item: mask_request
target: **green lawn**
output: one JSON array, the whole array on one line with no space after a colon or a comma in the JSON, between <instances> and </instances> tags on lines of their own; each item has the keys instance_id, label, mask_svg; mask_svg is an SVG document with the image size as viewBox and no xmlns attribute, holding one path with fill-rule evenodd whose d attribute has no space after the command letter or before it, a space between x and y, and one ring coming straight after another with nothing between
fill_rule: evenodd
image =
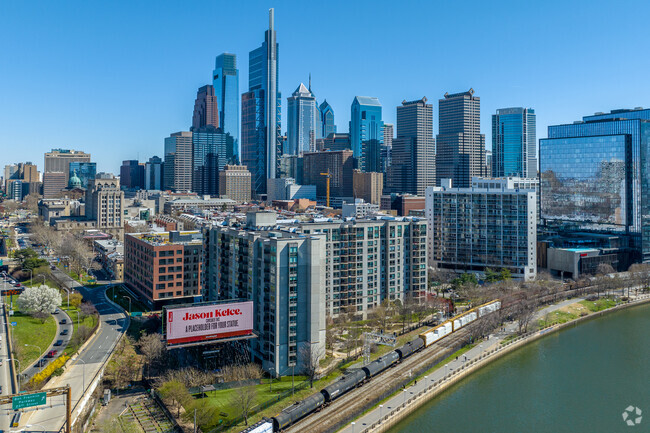
<instances>
[{"instance_id":1,"label":"green lawn","mask_svg":"<svg viewBox=\"0 0 650 433\"><path fill-rule=\"evenodd\" d=\"M542 329L553 325L565 323L578 318L578 315L566 312L559 311L555 311L547 314L544 319L539 319L539 328Z\"/></svg>"},{"instance_id":2,"label":"green lawn","mask_svg":"<svg viewBox=\"0 0 650 433\"><path fill-rule=\"evenodd\" d=\"M612 298L601 298L596 301L590 301L584 300L579 303L583 305L591 312L596 312L604 310L615 306L619 303Z\"/></svg>"},{"instance_id":3,"label":"green lawn","mask_svg":"<svg viewBox=\"0 0 650 433\"><path fill-rule=\"evenodd\" d=\"M20 363L20 368L23 369L40 357L42 353L34 346L38 346L43 351L47 349L56 336L57 326L53 317L51 316L43 323L39 320L23 314L15 310L14 315L9 318L10 321L17 322L17 326L12 326L11 331L16 346L14 349L17 353L17 358ZM30 344L30 346L25 347L25 344Z\"/></svg>"},{"instance_id":4,"label":"green lawn","mask_svg":"<svg viewBox=\"0 0 650 433\"><path fill-rule=\"evenodd\" d=\"M67 312L70 317L73 324L73 336L72 334L71 339L77 331L78 326L84 325L92 330L97 324L97 319L97 315L87 316L82 319L77 308L76 310L72 305L70 308L66 307L65 302L61 309ZM65 349L64 353L71 356L76 352L83 343L82 341L80 344L73 345L71 342Z\"/></svg>"},{"instance_id":5,"label":"green lawn","mask_svg":"<svg viewBox=\"0 0 650 433\"><path fill-rule=\"evenodd\" d=\"M107 290L107 294L108 298L112 300L119 305L128 311L130 307L132 312L146 312L151 310L145 306L135 299L133 295L126 291L121 285L117 285L112 287L111 289ZM127 296L131 298L131 304L129 308L129 299L124 297Z\"/></svg>"}]
</instances>

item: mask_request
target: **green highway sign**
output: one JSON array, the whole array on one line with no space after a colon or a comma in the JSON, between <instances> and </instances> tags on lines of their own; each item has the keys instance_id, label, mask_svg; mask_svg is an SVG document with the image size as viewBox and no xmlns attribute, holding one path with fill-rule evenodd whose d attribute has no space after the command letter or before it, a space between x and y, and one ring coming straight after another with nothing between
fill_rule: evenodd
<instances>
[{"instance_id":1,"label":"green highway sign","mask_svg":"<svg viewBox=\"0 0 650 433\"><path fill-rule=\"evenodd\" d=\"M15 410L34 406L43 405L46 403L46 391L41 393L30 394L24 395L17 395L12 398L12 409Z\"/></svg>"}]
</instances>

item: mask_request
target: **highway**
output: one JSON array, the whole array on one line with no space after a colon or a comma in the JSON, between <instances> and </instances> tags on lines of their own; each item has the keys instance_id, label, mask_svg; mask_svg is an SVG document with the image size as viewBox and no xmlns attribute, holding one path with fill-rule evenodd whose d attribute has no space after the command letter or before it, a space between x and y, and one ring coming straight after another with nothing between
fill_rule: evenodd
<instances>
[{"instance_id":1,"label":"highway","mask_svg":"<svg viewBox=\"0 0 650 433\"><path fill-rule=\"evenodd\" d=\"M0 359L2 359L2 364L0 367L0 377L1 395L8 395L13 393L13 387L11 379L10 364L8 350L8 339L7 326L9 326L5 321L4 310L4 306L3 304L2 309L0 332ZM0 416L0 430L8 431L10 418L5 416Z\"/></svg>"},{"instance_id":2,"label":"highway","mask_svg":"<svg viewBox=\"0 0 650 433\"><path fill-rule=\"evenodd\" d=\"M69 288L77 290L88 300L94 304L100 315L101 324L99 332L93 337L77 359L73 360L63 375L50 381L46 388L52 388L69 384L72 388L72 405L75 406L82 396L82 388L87 388L105 361L111 354L118 340L128 326L128 318L117 308L107 302L104 293L104 287L95 289L83 287L60 270L56 269L52 273ZM48 406L52 403L52 406L37 411L31 412L29 417L23 417L21 424L34 426L23 431L40 432L58 432L65 422L65 396L58 396L50 399ZM43 430L42 425L48 429Z\"/></svg>"}]
</instances>

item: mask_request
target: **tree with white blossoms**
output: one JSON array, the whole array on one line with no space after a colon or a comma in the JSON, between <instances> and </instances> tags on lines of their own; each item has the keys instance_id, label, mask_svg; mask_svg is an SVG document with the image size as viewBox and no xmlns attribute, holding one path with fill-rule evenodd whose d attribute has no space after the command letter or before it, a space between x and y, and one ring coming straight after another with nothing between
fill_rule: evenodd
<instances>
[{"instance_id":1,"label":"tree with white blossoms","mask_svg":"<svg viewBox=\"0 0 650 433\"><path fill-rule=\"evenodd\" d=\"M18 298L17 303L20 310L42 320L44 322L46 318L58 308L62 303L62 299L59 290L45 285L41 285L38 287L26 287L23 292Z\"/></svg>"}]
</instances>

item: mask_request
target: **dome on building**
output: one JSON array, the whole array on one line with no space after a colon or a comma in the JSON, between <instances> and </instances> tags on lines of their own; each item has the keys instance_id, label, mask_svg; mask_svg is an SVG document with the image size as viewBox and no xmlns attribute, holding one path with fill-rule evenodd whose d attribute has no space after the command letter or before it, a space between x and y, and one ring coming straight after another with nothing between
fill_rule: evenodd
<instances>
[{"instance_id":1,"label":"dome on building","mask_svg":"<svg viewBox=\"0 0 650 433\"><path fill-rule=\"evenodd\" d=\"M77 176L76 171L73 171L73 175L70 177L68 187L69 189L82 188L82 182L80 178Z\"/></svg>"}]
</instances>

